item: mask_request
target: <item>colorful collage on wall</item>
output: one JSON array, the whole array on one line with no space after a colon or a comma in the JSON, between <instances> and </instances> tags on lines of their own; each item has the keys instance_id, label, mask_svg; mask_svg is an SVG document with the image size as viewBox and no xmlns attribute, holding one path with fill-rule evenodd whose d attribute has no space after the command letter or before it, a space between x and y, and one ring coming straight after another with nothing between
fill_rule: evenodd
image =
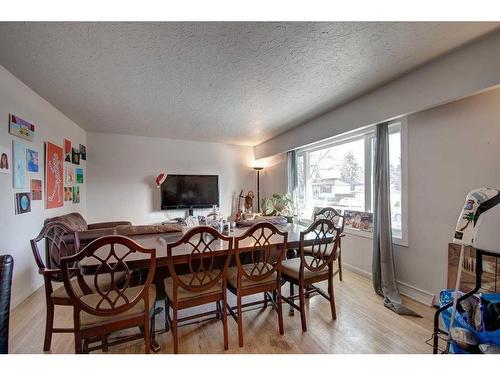
<instances>
[{"instance_id":1,"label":"colorful collage on wall","mask_svg":"<svg viewBox=\"0 0 500 375\"><path fill-rule=\"evenodd\" d=\"M20 214L31 212L31 202L44 200L46 209L62 207L65 202L80 203L80 187L72 185L84 183L84 167L74 167L81 164L81 160L86 161L87 152L86 146L77 143L73 145L70 139L63 139L63 148L50 142L45 143L44 154L45 158L43 168L40 167L40 153L36 146L31 147L21 140L12 139L12 146L0 146L0 174L12 174L13 188L22 191L14 193L15 213ZM9 114L9 133L24 140L33 141L35 136L35 126L15 115ZM34 175L27 175L27 173L37 174L44 171L44 179Z\"/></svg>"},{"instance_id":2,"label":"colorful collage on wall","mask_svg":"<svg viewBox=\"0 0 500 375\"><path fill-rule=\"evenodd\" d=\"M49 142L46 142L45 151L45 205L47 209L59 207L63 206L64 199L63 194L63 149Z\"/></svg>"}]
</instances>

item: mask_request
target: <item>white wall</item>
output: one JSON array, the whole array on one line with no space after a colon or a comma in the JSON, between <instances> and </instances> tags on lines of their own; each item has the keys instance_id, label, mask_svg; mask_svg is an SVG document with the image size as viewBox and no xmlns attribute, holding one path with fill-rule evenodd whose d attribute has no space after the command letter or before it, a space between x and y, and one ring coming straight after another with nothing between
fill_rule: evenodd
<instances>
[{"instance_id":1,"label":"white wall","mask_svg":"<svg viewBox=\"0 0 500 375\"><path fill-rule=\"evenodd\" d=\"M131 220L134 224L157 223L166 219L165 214L160 211L160 193L154 181L157 174L163 171L169 174L219 174L220 204L222 212L227 216L231 214L233 202L241 190L255 190L255 172L249 167L253 159L253 151L252 147L235 146L213 143L96 133L88 133L88 165L89 163L87 213L90 221L109 220ZM169 218L184 217L185 210L167 211ZM200 212L195 210L195 214Z\"/></svg>"},{"instance_id":2,"label":"white wall","mask_svg":"<svg viewBox=\"0 0 500 375\"><path fill-rule=\"evenodd\" d=\"M457 219L461 211L466 194L472 189L485 186L500 187L500 88L490 91L412 115L408 117L408 233L409 247L395 246L395 255L398 280L400 281L402 292L408 292L430 302L430 297L446 287L447 263L447 245L452 239ZM371 239L348 235L343 241L343 261L365 274L371 273L372 247ZM287 187L283 174L287 164L282 162L280 170L276 169L275 173L266 175L267 183L277 189Z\"/></svg>"},{"instance_id":3,"label":"white wall","mask_svg":"<svg viewBox=\"0 0 500 375\"><path fill-rule=\"evenodd\" d=\"M393 81L365 95L274 138L255 147L255 155L257 159L268 157L280 153L361 127L392 119L400 116L418 112L457 100L500 84L500 35L500 31L496 31L459 49L452 51Z\"/></svg>"},{"instance_id":4,"label":"white wall","mask_svg":"<svg viewBox=\"0 0 500 375\"><path fill-rule=\"evenodd\" d=\"M13 174L0 174L0 254L11 254L14 258L14 268L12 298L12 305L15 306L38 288L44 281L39 274L30 247L29 240L36 237L41 229L45 218L76 211L85 214L86 200L86 184L80 185L81 200L79 205L66 201L63 208L45 209L43 199L39 201L32 201L31 212L15 216L15 192L30 192L30 179L37 179L44 180L44 142L49 141L62 147L64 138L70 139L77 146L86 143L86 135L84 131L55 108L1 66L0 67L0 146L7 146L12 152L12 139L23 142L25 146L39 151L39 173L26 173L26 184L24 189L13 189ZM26 120L35 124L36 128L35 138L33 142L23 140L8 133L9 113L15 114ZM80 165L84 170L84 178L86 174L85 160Z\"/></svg>"}]
</instances>

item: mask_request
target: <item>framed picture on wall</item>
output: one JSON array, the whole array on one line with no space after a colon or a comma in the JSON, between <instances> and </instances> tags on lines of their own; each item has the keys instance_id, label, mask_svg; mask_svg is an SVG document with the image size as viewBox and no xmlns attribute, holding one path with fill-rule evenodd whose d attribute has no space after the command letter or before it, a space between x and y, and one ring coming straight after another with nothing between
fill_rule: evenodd
<instances>
[{"instance_id":1,"label":"framed picture on wall","mask_svg":"<svg viewBox=\"0 0 500 375\"><path fill-rule=\"evenodd\" d=\"M9 174L11 169L11 161L12 163L11 156L11 152L10 148L6 147L0 146L0 173Z\"/></svg>"},{"instance_id":2,"label":"framed picture on wall","mask_svg":"<svg viewBox=\"0 0 500 375\"><path fill-rule=\"evenodd\" d=\"M64 205L63 186L63 149L60 147L49 142L46 142L45 149L45 205L47 209L60 207Z\"/></svg>"},{"instance_id":3,"label":"framed picture on wall","mask_svg":"<svg viewBox=\"0 0 500 375\"><path fill-rule=\"evenodd\" d=\"M14 139L12 143L13 145L13 185L14 189L24 189L25 185L26 167L26 156L25 147L23 143Z\"/></svg>"}]
</instances>

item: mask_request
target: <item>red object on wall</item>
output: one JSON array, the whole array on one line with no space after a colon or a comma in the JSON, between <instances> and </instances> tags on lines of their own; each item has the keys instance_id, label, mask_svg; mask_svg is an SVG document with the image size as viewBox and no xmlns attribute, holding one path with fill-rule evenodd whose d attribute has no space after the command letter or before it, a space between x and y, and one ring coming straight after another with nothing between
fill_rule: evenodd
<instances>
[{"instance_id":1,"label":"red object on wall","mask_svg":"<svg viewBox=\"0 0 500 375\"><path fill-rule=\"evenodd\" d=\"M160 188L161 185L165 180L167 176L167 174L165 173L160 173L156 178L156 183L158 188Z\"/></svg>"},{"instance_id":2,"label":"red object on wall","mask_svg":"<svg viewBox=\"0 0 500 375\"><path fill-rule=\"evenodd\" d=\"M45 206L47 209L52 208L62 207L64 203L63 180L63 149L49 142L46 142L45 153Z\"/></svg>"}]
</instances>

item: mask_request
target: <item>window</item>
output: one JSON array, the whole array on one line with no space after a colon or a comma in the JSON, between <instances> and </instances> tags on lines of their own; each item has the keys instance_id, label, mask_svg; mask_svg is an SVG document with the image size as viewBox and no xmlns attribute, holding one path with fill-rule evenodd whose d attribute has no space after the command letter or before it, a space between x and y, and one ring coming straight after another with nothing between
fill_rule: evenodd
<instances>
[{"instance_id":1,"label":"window","mask_svg":"<svg viewBox=\"0 0 500 375\"><path fill-rule=\"evenodd\" d=\"M329 206L342 210L372 212L373 161L374 157L375 127L370 127L359 131L340 136L306 147L297 150L297 162L298 186L295 197L298 214L301 220L311 220L315 208ZM401 121L390 125L389 145L390 165L390 191L393 238L398 239L403 239L403 189L401 144L402 146L402 128Z\"/></svg>"}]
</instances>

